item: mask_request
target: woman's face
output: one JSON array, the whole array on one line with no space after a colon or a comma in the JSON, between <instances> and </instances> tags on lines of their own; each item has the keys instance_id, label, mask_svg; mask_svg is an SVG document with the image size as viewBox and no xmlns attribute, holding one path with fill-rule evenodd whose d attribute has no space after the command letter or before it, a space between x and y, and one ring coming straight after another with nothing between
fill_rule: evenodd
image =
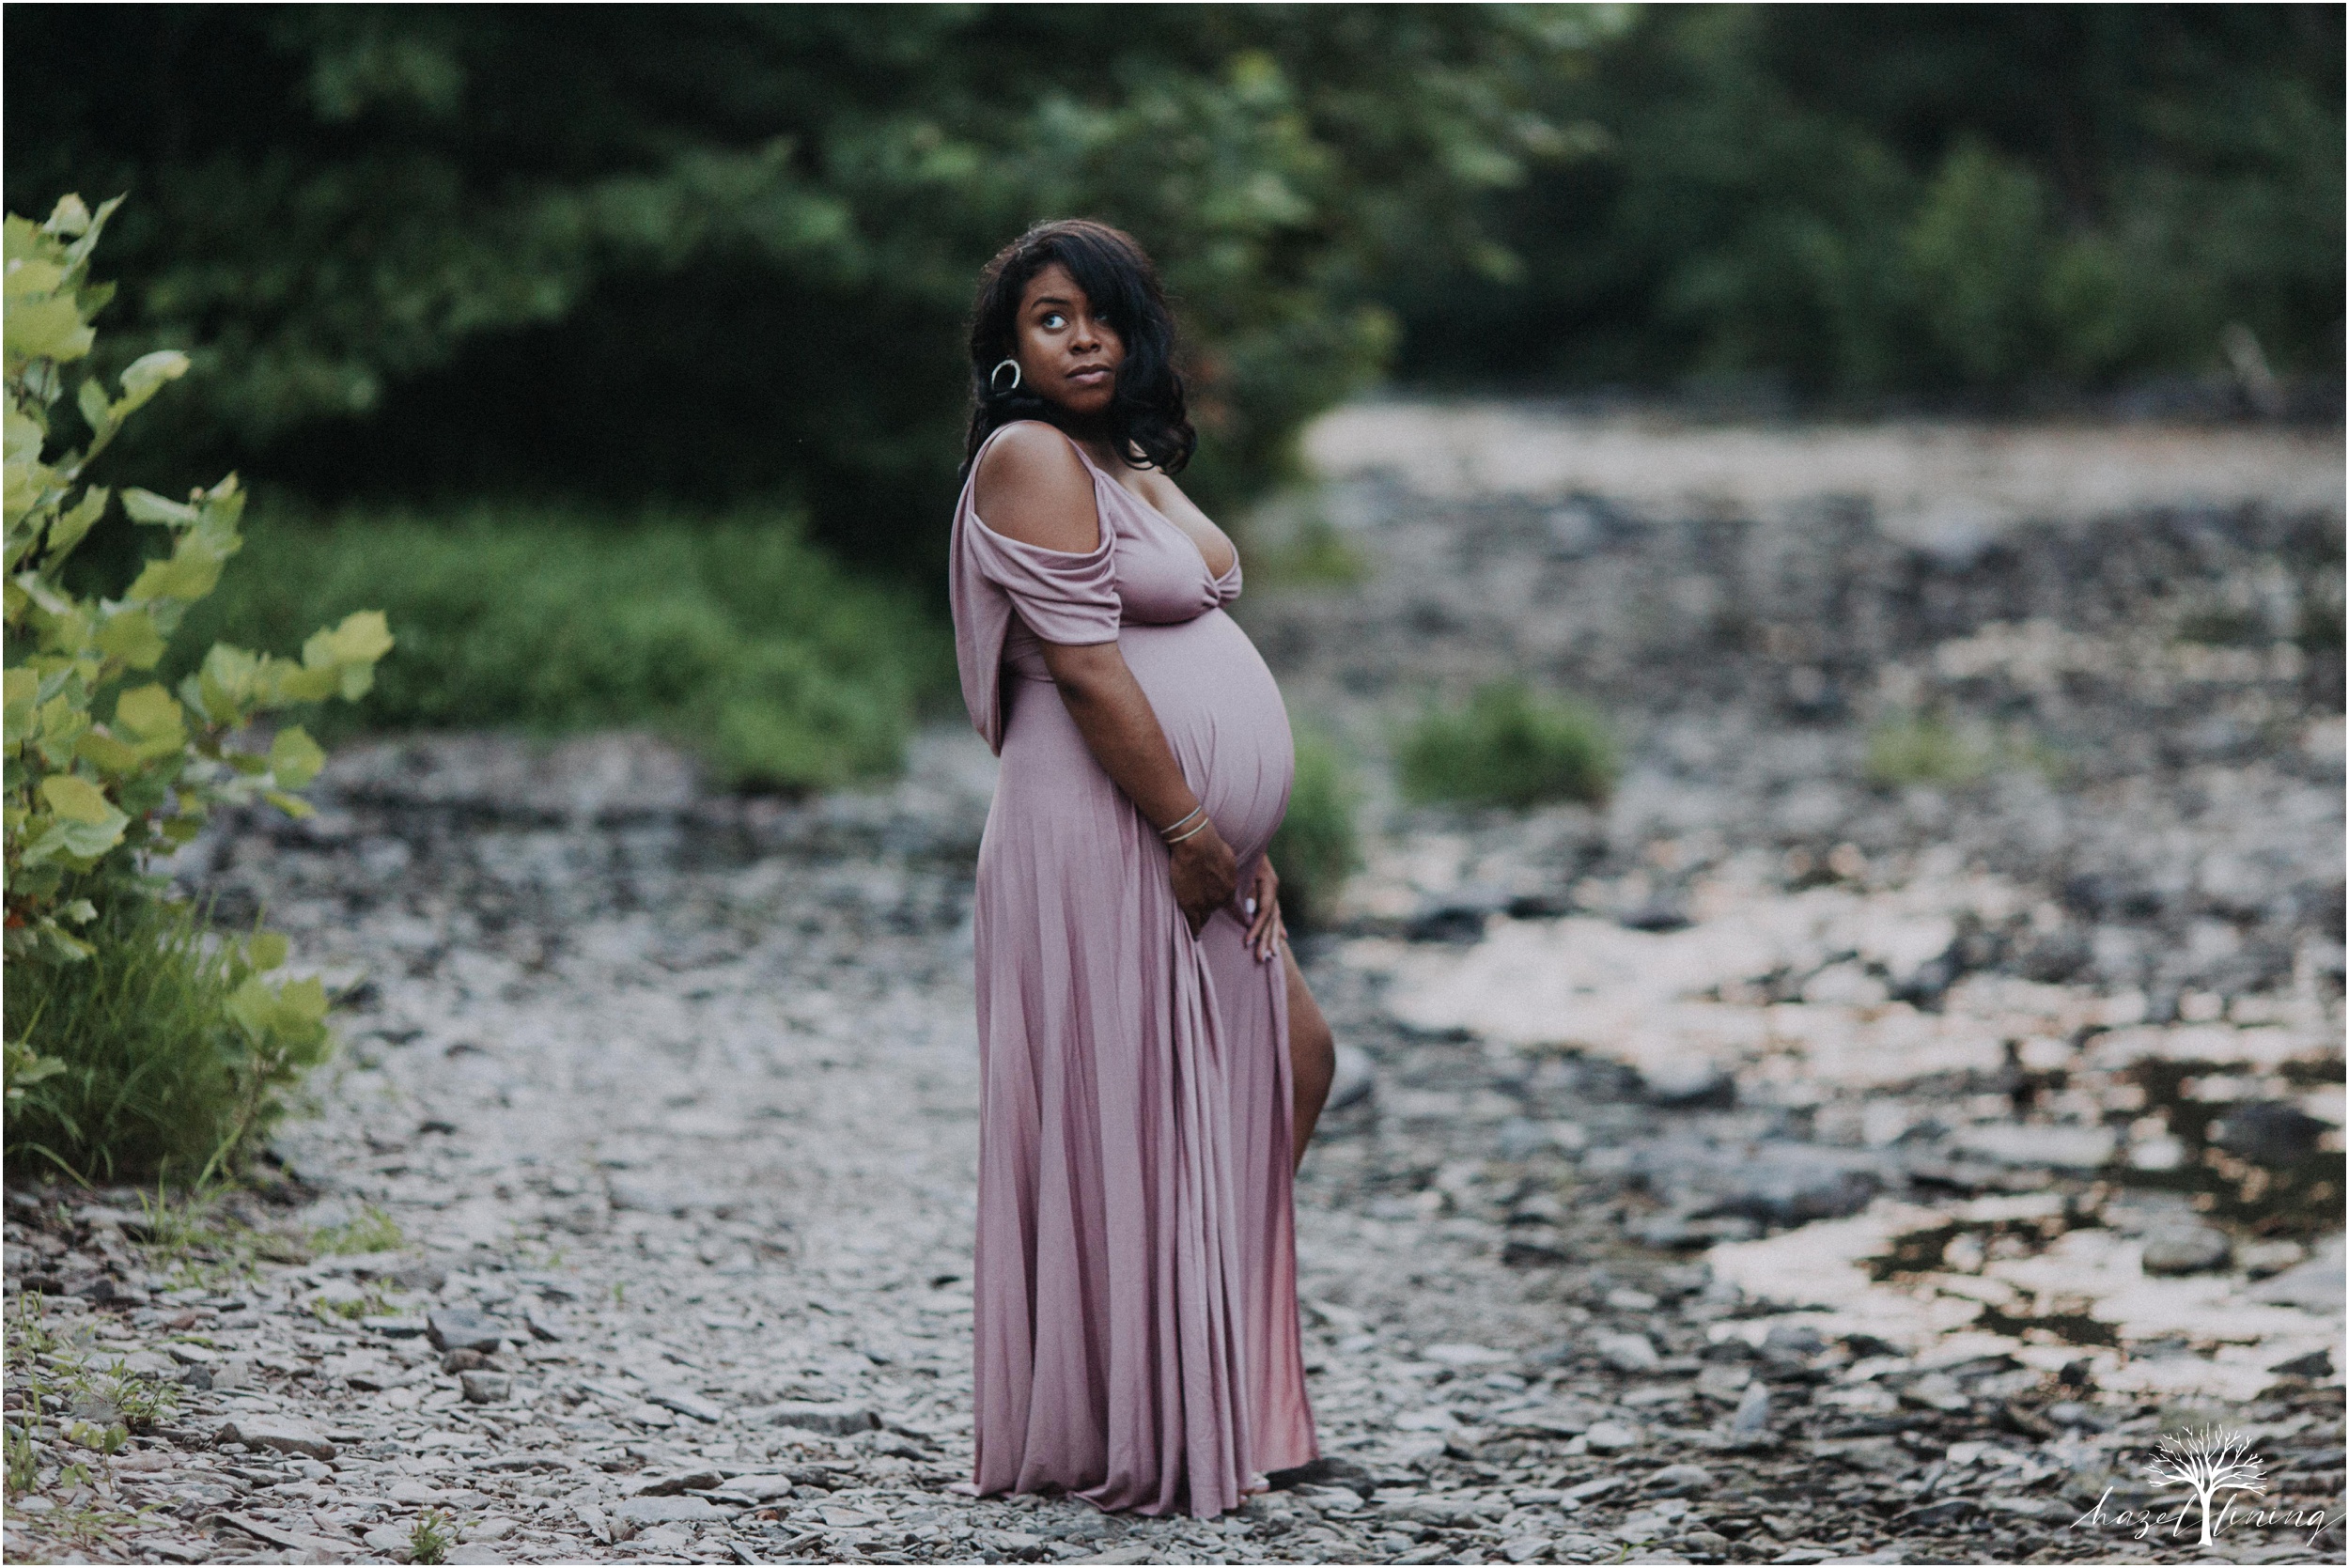
<instances>
[{"instance_id":1,"label":"woman's face","mask_svg":"<svg viewBox=\"0 0 2349 1568\"><path fill-rule=\"evenodd\" d=\"M1090 301L1063 265L1053 261L1027 282L1015 323L1015 350L1025 387L1080 418L1097 415L1109 407L1126 350L1121 338L1110 325L1094 314Z\"/></svg>"}]
</instances>

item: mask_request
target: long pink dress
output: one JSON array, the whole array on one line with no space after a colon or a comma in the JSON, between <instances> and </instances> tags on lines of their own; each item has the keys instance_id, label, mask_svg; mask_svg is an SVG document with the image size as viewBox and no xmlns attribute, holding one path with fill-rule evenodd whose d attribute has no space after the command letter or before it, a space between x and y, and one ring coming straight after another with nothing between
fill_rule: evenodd
<instances>
[{"instance_id":1,"label":"long pink dress","mask_svg":"<svg viewBox=\"0 0 2349 1568\"><path fill-rule=\"evenodd\" d=\"M1283 964L1252 957L1237 904L1217 912L1194 940L1172 893L1167 848L1090 753L1047 674L1036 643L1118 644L1195 792L1237 856L1243 885L1284 814L1295 768L1288 719L1269 670L1222 606L1239 592L1239 567L1214 578L1189 535L1087 459L1101 526L1098 546L1084 553L1047 551L995 533L975 513L967 483L954 522L949 582L962 688L973 724L1001 756L999 782L978 858L974 931L982 1114L974 1276L974 1485L981 1494L1061 1488L1106 1509L1212 1516L1237 1505L1269 1473L1318 1456L1304 1379L1297 1305L1291 1172L1291 1078Z\"/></svg>"}]
</instances>

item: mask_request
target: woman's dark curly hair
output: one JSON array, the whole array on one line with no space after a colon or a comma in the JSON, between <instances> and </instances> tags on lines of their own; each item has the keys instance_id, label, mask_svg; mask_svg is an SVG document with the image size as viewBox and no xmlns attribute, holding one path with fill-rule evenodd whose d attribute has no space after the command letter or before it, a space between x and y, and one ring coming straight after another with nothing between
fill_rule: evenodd
<instances>
[{"instance_id":1,"label":"woman's dark curly hair","mask_svg":"<svg viewBox=\"0 0 2349 1568\"><path fill-rule=\"evenodd\" d=\"M1118 334L1126 352L1106 418L1110 443L1131 467L1154 466L1169 474L1179 473L1195 450L1197 437L1187 417L1184 384L1173 363L1173 324L1154 265L1137 241L1119 229L1089 219L1040 222L998 254L985 270L972 314L969 342L972 398L963 471L966 477L983 442L1000 426L1023 418L1064 424L1063 411L1024 385L1003 392L993 384L992 368L1013 353L1019 307L1028 282L1054 261L1064 265L1097 312Z\"/></svg>"}]
</instances>

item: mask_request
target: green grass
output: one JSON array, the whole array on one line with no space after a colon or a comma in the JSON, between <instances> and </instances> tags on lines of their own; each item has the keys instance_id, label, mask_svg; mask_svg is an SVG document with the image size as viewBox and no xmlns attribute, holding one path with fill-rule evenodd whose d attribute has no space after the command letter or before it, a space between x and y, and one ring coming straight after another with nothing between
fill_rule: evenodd
<instances>
[{"instance_id":1,"label":"green grass","mask_svg":"<svg viewBox=\"0 0 2349 1568\"><path fill-rule=\"evenodd\" d=\"M397 1223L382 1209L370 1203L356 1217L341 1224L323 1227L313 1233L314 1251L323 1255L355 1254L399 1250L406 1245L406 1237Z\"/></svg>"},{"instance_id":2,"label":"green grass","mask_svg":"<svg viewBox=\"0 0 2349 1568\"><path fill-rule=\"evenodd\" d=\"M1998 760L1996 748L1988 739L1931 717L1903 716L1877 725L1869 736L1864 768L1869 781L1883 786L1962 784L1979 780L1992 771Z\"/></svg>"},{"instance_id":3,"label":"green grass","mask_svg":"<svg viewBox=\"0 0 2349 1568\"><path fill-rule=\"evenodd\" d=\"M1429 709L1408 730L1397 748L1398 783L1407 800L1524 808L1550 801L1603 802L1610 793L1619 769L1615 745L1601 716L1582 704L1540 696L1519 681L1501 681L1481 687L1463 709Z\"/></svg>"},{"instance_id":4,"label":"green grass","mask_svg":"<svg viewBox=\"0 0 2349 1568\"><path fill-rule=\"evenodd\" d=\"M90 1182L199 1179L208 1170L225 1170L282 1111L281 1083L272 1083L226 1008L242 973L230 944L209 940L202 915L193 907L123 893L106 898L84 932L97 951L80 962L31 959L10 964L4 1002L6 1032L63 1063L62 1070L30 1084L7 1112L7 1160L11 1169L59 1171Z\"/></svg>"},{"instance_id":5,"label":"green grass","mask_svg":"<svg viewBox=\"0 0 2349 1568\"><path fill-rule=\"evenodd\" d=\"M1340 751L1329 740L1308 731L1296 735L1296 774L1286 814L1268 851L1281 878L1280 900L1286 923L1295 930L1328 924L1346 879L1362 862L1356 821L1361 795Z\"/></svg>"},{"instance_id":6,"label":"green grass","mask_svg":"<svg viewBox=\"0 0 2349 1568\"><path fill-rule=\"evenodd\" d=\"M2076 774L2074 761L2017 725L1999 730L1980 723L1959 725L1934 715L1904 714L1889 718L1870 731L1863 768L1868 781L1881 788L1895 789L1912 785L1953 787L1974 784L1994 774L2035 772L2059 785Z\"/></svg>"},{"instance_id":7,"label":"green grass","mask_svg":"<svg viewBox=\"0 0 2349 1568\"><path fill-rule=\"evenodd\" d=\"M856 580L804 540L791 513L743 509L708 520L663 512L623 518L479 502L451 516L353 511L309 519L256 509L245 548L180 629L173 651L182 664L215 638L277 652L293 652L310 629L359 608L384 610L398 644L380 667L374 691L357 705L327 704L314 718L329 737L361 728L509 727L544 735L630 724L653 727L695 751L728 787L824 787L896 770L919 698L952 685L951 643L909 595Z\"/></svg>"}]
</instances>

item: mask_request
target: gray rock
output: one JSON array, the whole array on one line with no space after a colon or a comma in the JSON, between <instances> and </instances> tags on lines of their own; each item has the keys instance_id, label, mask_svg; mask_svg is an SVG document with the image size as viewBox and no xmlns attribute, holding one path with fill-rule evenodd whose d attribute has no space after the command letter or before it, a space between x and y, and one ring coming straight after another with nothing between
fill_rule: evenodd
<instances>
[{"instance_id":1,"label":"gray rock","mask_svg":"<svg viewBox=\"0 0 2349 1568\"><path fill-rule=\"evenodd\" d=\"M536 1339L550 1343L562 1343L569 1338L568 1329L560 1317L545 1306L534 1303L524 1309L525 1327Z\"/></svg>"},{"instance_id":2,"label":"gray rock","mask_svg":"<svg viewBox=\"0 0 2349 1568\"><path fill-rule=\"evenodd\" d=\"M1653 1343L1643 1333L1605 1333L1594 1337L1594 1348L1605 1363L1618 1372L1635 1374L1653 1372L1659 1364L1660 1358Z\"/></svg>"},{"instance_id":3,"label":"gray rock","mask_svg":"<svg viewBox=\"0 0 2349 1568\"><path fill-rule=\"evenodd\" d=\"M681 1495L625 1498L614 1504L609 1511L612 1517L637 1529L667 1524L696 1524L715 1522L726 1516L721 1510L705 1498L696 1496Z\"/></svg>"},{"instance_id":4,"label":"gray rock","mask_svg":"<svg viewBox=\"0 0 2349 1568\"><path fill-rule=\"evenodd\" d=\"M2279 1167L2295 1164L2313 1155L2329 1125L2289 1103L2248 1102L2232 1106L2210 1129L2211 1141L2226 1151L2263 1166Z\"/></svg>"},{"instance_id":5,"label":"gray rock","mask_svg":"<svg viewBox=\"0 0 2349 1568\"><path fill-rule=\"evenodd\" d=\"M1700 1495L1710 1491L1716 1482L1712 1472L1698 1465L1680 1463L1666 1466L1652 1473L1648 1479L1647 1490L1650 1495L1663 1497L1680 1497Z\"/></svg>"},{"instance_id":6,"label":"gray rock","mask_svg":"<svg viewBox=\"0 0 2349 1568\"><path fill-rule=\"evenodd\" d=\"M379 1314L362 1317L359 1321L362 1328L390 1339L408 1339L426 1335L428 1331L428 1320L401 1314Z\"/></svg>"},{"instance_id":7,"label":"gray rock","mask_svg":"<svg viewBox=\"0 0 2349 1568\"><path fill-rule=\"evenodd\" d=\"M723 1418L723 1411L722 1407L685 1389L671 1387L653 1389L646 1393L646 1399L649 1403L708 1423L716 1423Z\"/></svg>"},{"instance_id":8,"label":"gray rock","mask_svg":"<svg viewBox=\"0 0 2349 1568\"><path fill-rule=\"evenodd\" d=\"M741 1418L747 1424L794 1427L840 1436L876 1429L880 1424L870 1407L848 1402L808 1402L789 1401L742 1411Z\"/></svg>"},{"instance_id":9,"label":"gray rock","mask_svg":"<svg viewBox=\"0 0 2349 1568\"><path fill-rule=\"evenodd\" d=\"M720 1472L713 1469L702 1469L658 1475L643 1479L632 1490L631 1495L641 1497L674 1496L688 1492L706 1491L719 1486L727 1479Z\"/></svg>"},{"instance_id":10,"label":"gray rock","mask_svg":"<svg viewBox=\"0 0 2349 1568\"><path fill-rule=\"evenodd\" d=\"M2224 1267L2230 1259L2232 1245L2229 1235L2214 1227L2198 1226L2161 1232L2148 1238L2143 1245L2142 1263L2145 1272L2164 1277L2204 1272Z\"/></svg>"},{"instance_id":11,"label":"gray rock","mask_svg":"<svg viewBox=\"0 0 2349 1568\"><path fill-rule=\"evenodd\" d=\"M2344 1304L2344 1271L2342 1237L2337 1234L2321 1244L2308 1260L2251 1287L2250 1299L2266 1304L2295 1306L2309 1312L2341 1313Z\"/></svg>"},{"instance_id":12,"label":"gray rock","mask_svg":"<svg viewBox=\"0 0 2349 1568\"><path fill-rule=\"evenodd\" d=\"M486 1371L468 1371L459 1374L463 1400L470 1404L490 1404L506 1402L511 1396L513 1382L510 1374Z\"/></svg>"},{"instance_id":13,"label":"gray rock","mask_svg":"<svg viewBox=\"0 0 2349 1568\"><path fill-rule=\"evenodd\" d=\"M1664 1109L1728 1109L1735 1104L1735 1082L1734 1077L1713 1062L1700 1057L1689 1057L1644 1068L1641 1074L1646 1096L1650 1102Z\"/></svg>"},{"instance_id":14,"label":"gray rock","mask_svg":"<svg viewBox=\"0 0 2349 1568\"><path fill-rule=\"evenodd\" d=\"M1601 1421L1591 1425L1583 1436L1591 1452L1602 1454L1623 1452L1640 1446L1645 1440L1639 1429L1627 1423L1611 1421Z\"/></svg>"},{"instance_id":15,"label":"gray rock","mask_svg":"<svg viewBox=\"0 0 2349 1568\"><path fill-rule=\"evenodd\" d=\"M433 1347L443 1352L459 1349L492 1353L516 1337L509 1327L485 1313L471 1309L443 1308L431 1310L427 1318L427 1334Z\"/></svg>"},{"instance_id":16,"label":"gray rock","mask_svg":"<svg viewBox=\"0 0 2349 1568\"><path fill-rule=\"evenodd\" d=\"M1769 1430L1772 1413L1772 1403L1766 1386L1757 1380L1746 1388L1728 1423L1728 1430L1735 1436L1757 1436Z\"/></svg>"},{"instance_id":17,"label":"gray rock","mask_svg":"<svg viewBox=\"0 0 2349 1568\"><path fill-rule=\"evenodd\" d=\"M224 1423L214 1435L215 1444L239 1443L249 1449L298 1454L319 1460L332 1460L336 1456L337 1447L314 1426L292 1418L268 1415L240 1415Z\"/></svg>"},{"instance_id":18,"label":"gray rock","mask_svg":"<svg viewBox=\"0 0 2349 1568\"><path fill-rule=\"evenodd\" d=\"M1376 1088L1376 1069L1367 1053L1352 1044L1341 1043L1335 1047L1335 1070L1324 1110L1339 1110L1369 1097Z\"/></svg>"}]
</instances>

